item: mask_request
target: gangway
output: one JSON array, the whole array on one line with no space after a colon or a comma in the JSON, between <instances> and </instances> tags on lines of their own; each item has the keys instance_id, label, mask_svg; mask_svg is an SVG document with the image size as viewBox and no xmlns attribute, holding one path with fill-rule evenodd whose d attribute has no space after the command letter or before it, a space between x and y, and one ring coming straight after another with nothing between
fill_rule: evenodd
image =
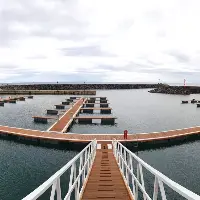
<instances>
[{"instance_id":1,"label":"gangway","mask_svg":"<svg viewBox=\"0 0 200 200\"><path fill-rule=\"evenodd\" d=\"M159 200L157 199L167 200L165 189L165 186L167 186L180 195L181 199L183 198L190 200L200 200L200 196L173 181L163 174L149 165L128 149L118 141L114 139L111 144L105 141L100 143L95 139L88 144L83 150L40 186L22 200L35 200L39 198L49 189L51 189L50 200L69 200L76 199L74 200L86 199L90 200L101 199L119 199L126 200L130 199L139 200L141 199L146 200ZM145 188L144 169L153 175L154 179L152 179L153 191L150 192ZM64 191L61 183L61 179L65 174L69 174L68 188ZM157 198L159 193L161 198ZM65 178L65 184L66 182L66 176ZM141 198L139 194L142 194Z\"/></svg>"}]
</instances>

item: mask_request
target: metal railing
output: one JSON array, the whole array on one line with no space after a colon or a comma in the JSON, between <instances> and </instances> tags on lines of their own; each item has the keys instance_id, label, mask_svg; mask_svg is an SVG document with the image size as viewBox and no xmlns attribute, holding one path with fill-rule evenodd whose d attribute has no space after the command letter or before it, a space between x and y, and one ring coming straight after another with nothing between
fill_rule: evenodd
<instances>
[{"instance_id":1,"label":"metal railing","mask_svg":"<svg viewBox=\"0 0 200 200\"><path fill-rule=\"evenodd\" d=\"M142 194L142 199L147 200L157 200L158 198L159 191L160 191L161 199L163 200L167 200L164 184L183 197L184 197L189 200L200 200L200 196L187 189L175 182L170 179L146 163L141 159L116 140L112 141L113 147L113 152L121 172L125 181L134 200L138 200L139 198L139 189ZM143 168L144 168L154 176L153 196L152 199L145 188L145 184L143 172ZM153 185L153 181L152 179L152 183Z\"/></svg>"},{"instance_id":2,"label":"metal railing","mask_svg":"<svg viewBox=\"0 0 200 200\"><path fill-rule=\"evenodd\" d=\"M35 200L40 197L50 188L51 188L50 200L54 200L54 198L60 200L64 199L61 196L61 185L60 180L61 176L69 170L72 170L70 171L69 184L68 191L65 192L65 195L64 200L70 200L72 196L72 192L73 194L74 192L75 200L79 200L82 194L84 187L84 183L87 179L93 163L96 153L97 142L98 141L94 140L91 142L77 155L58 171L53 175L46 181L22 200ZM55 198L55 193L57 197L58 198Z\"/></svg>"}]
</instances>

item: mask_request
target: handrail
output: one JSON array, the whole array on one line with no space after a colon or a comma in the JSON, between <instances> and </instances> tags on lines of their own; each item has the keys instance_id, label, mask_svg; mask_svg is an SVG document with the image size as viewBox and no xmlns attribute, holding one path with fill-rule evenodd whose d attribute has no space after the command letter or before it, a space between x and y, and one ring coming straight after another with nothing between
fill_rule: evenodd
<instances>
[{"instance_id":1,"label":"handrail","mask_svg":"<svg viewBox=\"0 0 200 200\"><path fill-rule=\"evenodd\" d=\"M53 175L46 181L28 195L21 200L35 200L41 196L43 194L52 186L50 200L54 200L55 194L56 192L57 196L56 200L62 200L61 193L61 188L60 179L63 174L68 170L71 169L69 181L69 186L68 190L65 194L64 200L70 200L71 198L72 192L75 191L75 200L79 200L82 194L84 185L84 181L87 180L90 171L95 157L96 155L96 149L97 143L96 139L91 142L77 155L64 166Z\"/></svg>"},{"instance_id":2,"label":"handrail","mask_svg":"<svg viewBox=\"0 0 200 200\"><path fill-rule=\"evenodd\" d=\"M140 189L143 195L143 199L146 200L156 200L158 199L158 195L159 189L161 194L162 200L167 200L165 192L164 185L165 184L173 190L182 196L189 200L200 200L200 196L196 194L175 182L170 179L163 174L146 163L136 155L116 140L112 141L113 147L113 153L115 157L121 172L127 185L134 200L138 200L138 190ZM143 167L152 174L153 174L155 178L154 181L154 187L153 196L151 199L145 188L145 184L144 180L142 167ZM137 164L136 171L136 175L135 175L133 170L134 168L133 163L135 160Z\"/></svg>"}]
</instances>

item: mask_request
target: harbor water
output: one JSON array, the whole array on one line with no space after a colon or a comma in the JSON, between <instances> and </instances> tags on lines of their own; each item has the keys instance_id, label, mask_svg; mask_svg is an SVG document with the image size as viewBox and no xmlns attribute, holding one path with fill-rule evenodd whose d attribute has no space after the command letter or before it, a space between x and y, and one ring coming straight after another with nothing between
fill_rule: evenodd
<instances>
[{"instance_id":1,"label":"harbor water","mask_svg":"<svg viewBox=\"0 0 200 200\"><path fill-rule=\"evenodd\" d=\"M85 133L90 134L94 133L105 134L123 133L126 128L131 133L139 133L154 132L191 127L200 125L200 108L197 108L195 104L181 104L181 100L190 100L194 98L200 101L200 95L191 95L187 96L175 95L156 94L148 93L148 89L139 89L137 90L105 90L97 91L97 96L106 96L109 101L113 116L117 117L116 124L103 126L97 123L91 125L74 124L70 131L74 133ZM21 199L28 194L48 178L65 164L79 152L68 149L57 149L28 145L17 142L0 139L0 199L5 200ZM200 180L199 171L200 167L200 141L196 141L175 146L142 151L137 154L148 163L170 178L196 193L200 195L200 188L199 184ZM63 95L58 96L50 95L37 95L32 99L28 99L24 102L18 102L15 104L5 104L5 106L0 108L0 125L39 130L47 130L56 120L50 120L48 124L37 124L33 122L32 116L46 116L46 110L54 108L54 104L59 104L69 96ZM176 195L173 199L179 199Z\"/></svg>"}]
</instances>

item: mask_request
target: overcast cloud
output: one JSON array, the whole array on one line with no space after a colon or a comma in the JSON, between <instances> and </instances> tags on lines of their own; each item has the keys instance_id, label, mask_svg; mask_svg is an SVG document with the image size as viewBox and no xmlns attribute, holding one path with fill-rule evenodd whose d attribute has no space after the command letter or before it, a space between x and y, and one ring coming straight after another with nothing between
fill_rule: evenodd
<instances>
[{"instance_id":1,"label":"overcast cloud","mask_svg":"<svg viewBox=\"0 0 200 200\"><path fill-rule=\"evenodd\" d=\"M0 82L40 82L44 81L97 82L157 82L159 79L164 82L171 83L182 83L184 78L191 83L200 83L199 75L200 69L200 30L199 26L200 16L200 0L194 0L107 0L0 0Z\"/></svg>"}]
</instances>

